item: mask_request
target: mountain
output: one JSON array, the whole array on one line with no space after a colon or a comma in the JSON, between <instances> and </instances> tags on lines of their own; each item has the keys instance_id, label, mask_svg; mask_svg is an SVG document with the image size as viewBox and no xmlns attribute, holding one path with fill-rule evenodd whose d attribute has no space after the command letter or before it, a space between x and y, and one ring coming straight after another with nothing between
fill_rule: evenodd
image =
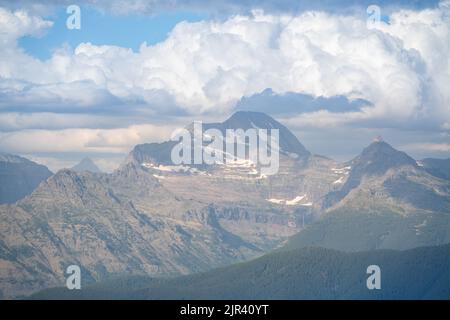
<instances>
[{"instance_id":1,"label":"mountain","mask_svg":"<svg viewBox=\"0 0 450 320\"><path fill-rule=\"evenodd\" d=\"M171 158L171 154L172 148L178 143L174 141L168 141L161 143L148 143L142 144L135 146L126 159L124 165L131 163L141 164L144 163L154 163L162 165L173 165Z\"/></svg>"},{"instance_id":2,"label":"mountain","mask_svg":"<svg viewBox=\"0 0 450 320\"><path fill-rule=\"evenodd\" d=\"M435 176L443 179L450 180L450 159L439 159L427 158L418 162L427 172Z\"/></svg>"},{"instance_id":3,"label":"mountain","mask_svg":"<svg viewBox=\"0 0 450 320\"><path fill-rule=\"evenodd\" d=\"M210 129L217 129L222 132L223 136L226 136L226 130L235 130L240 129L244 130L253 129L279 129L279 146L282 153L294 155L302 159L308 158L311 154L287 128L277 121L264 113L258 112L239 111L223 122L217 123L206 123L202 124L203 131ZM160 143L150 143L138 145L132 150L126 162L132 162L134 161L138 163L149 162L166 165L174 165L171 160L171 149L179 142L173 141L167 141ZM193 128L193 123L185 128L192 132Z\"/></svg>"},{"instance_id":4,"label":"mountain","mask_svg":"<svg viewBox=\"0 0 450 320\"><path fill-rule=\"evenodd\" d=\"M366 175L384 175L388 170L405 166L417 167L416 161L405 153L397 150L387 143L381 140L376 140L363 150L361 154L350 162L349 164L352 168L352 170L347 183L353 187L358 185L361 181L362 177Z\"/></svg>"},{"instance_id":5,"label":"mountain","mask_svg":"<svg viewBox=\"0 0 450 320\"><path fill-rule=\"evenodd\" d=\"M325 194L336 189L338 185L332 183L343 175L331 169L337 165L335 161L311 154L287 128L274 119L267 115L259 112L249 112L239 111L223 122L217 123L203 123L203 131L216 128L226 137L226 130L271 129L279 129L279 169L277 173L271 176L263 175L260 166L246 158L236 162L211 165L175 165L171 160L171 151L178 142L170 141L137 145L129 154L125 163L133 163L145 168L161 181L159 182L172 192L200 201L215 203L230 203L243 202L242 194L246 194L247 203L251 202L253 206L263 207L268 205L274 208L291 211L300 210L299 214L291 215L292 223L303 222L304 216L308 214L307 221L316 215ZM194 124L190 124L185 128L192 132Z\"/></svg>"},{"instance_id":6,"label":"mountain","mask_svg":"<svg viewBox=\"0 0 450 320\"><path fill-rule=\"evenodd\" d=\"M306 248L272 253L251 261L200 274L167 279L158 279L147 277L128 277L85 286L80 290L69 290L61 288L48 289L35 294L31 299L225 299L229 300L304 299L450 299L450 245L444 246L426 247L403 251L382 250L367 252L347 253L321 248ZM381 271L381 290L367 290L366 281L369 276L366 272L368 266L377 264Z\"/></svg>"},{"instance_id":7,"label":"mountain","mask_svg":"<svg viewBox=\"0 0 450 320\"><path fill-rule=\"evenodd\" d=\"M338 165L335 161L311 154L288 129L269 116L258 112L237 112L222 123L203 123L203 130L218 129L224 134L226 130L247 129L255 128L279 130L280 146L279 170L276 174L269 176L262 175L258 165L247 160L229 164L211 165L174 165L170 158L171 150L178 142L171 141L138 145L130 153L124 164L132 163L152 174L164 188L179 197L205 204L213 204L217 211L220 224L227 230L260 247L265 243L277 244L298 231L319 216L324 196L340 187L335 181L343 178L343 174L332 170ZM192 132L193 123L185 127Z\"/></svg>"},{"instance_id":8,"label":"mountain","mask_svg":"<svg viewBox=\"0 0 450 320\"><path fill-rule=\"evenodd\" d=\"M159 184L158 180L139 166L130 164L111 174L93 174L89 172L78 173L70 170L60 171L43 183L29 196L14 205L0 206L0 217L2 221L0 228L0 287L5 297L17 297L35 290L64 283L64 273L67 266L73 264L81 266L85 277L91 281L99 281L115 275L126 274L150 274L156 276L164 276L197 272L243 260L262 254L278 243L277 239L269 239L263 243L261 239L245 240L237 234L225 229L219 221L219 215L226 214L221 208L196 202L176 196ZM267 221L262 221L255 226L262 229L270 220L270 211L260 211L260 217L266 217ZM280 224L275 230L282 233L284 227ZM249 216L247 225L256 217ZM275 220L271 225L279 223Z\"/></svg>"},{"instance_id":9,"label":"mountain","mask_svg":"<svg viewBox=\"0 0 450 320\"><path fill-rule=\"evenodd\" d=\"M28 195L43 181L52 175L52 174L47 167L38 164L22 157L17 156L4 153L0 153L0 203L13 203L22 198Z\"/></svg>"},{"instance_id":10,"label":"mountain","mask_svg":"<svg viewBox=\"0 0 450 320\"><path fill-rule=\"evenodd\" d=\"M14 204L0 206L0 288L5 298L22 297L43 288L64 285L64 270L70 264L80 265L86 283L104 281L122 275L147 275L153 277L175 276L201 272L261 256L286 244L283 250L294 250L310 246L318 246L345 251L371 251L377 249L404 249L450 243L450 181L436 177L406 154L378 139L350 162L341 164L327 158L309 153L292 133L268 116L257 113L239 112L223 122L203 126L220 130L243 128L280 129L279 171L272 175L263 175L257 164L246 158L234 162L200 166L174 164L166 160L176 142L153 143L136 146L119 169L110 174L62 170L42 183L28 196Z\"/></svg>"},{"instance_id":11,"label":"mountain","mask_svg":"<svg viewBox=\"0 0 450 320\"><path fill-rule=\"evenodd\" d=\"M172 142L161 144L149 144L135 147L123 165L111 174L69 170L61 170L40 185L32 194L13 205L0 207L0 217L3 222L0 226L0 287L5 297L19 297L40 289L64 283L64 269L71 264L80 265L87 281L101 281L121 274L169 276L198 272L254 258L276 248L314 219L324 194L335 187L333 183L339 176L330 169L336 164L332 160L312 155L301 157L288 154L280 155L280 171L272 177L255 174L256 168L246 163L198 168L187 166L165 165L157 161L163 150ZM267 116L253 119L255 125L281 126ZM299 144L287 140L285 145L298 151ZM230 123L243 120L240 116L231 118ZM290 133L284 133L283 137L296 138Z\"/></svg>"},{"instance_id":12,"label":"mountain","mask_svg":"<svg viewBox=\"0 0 450 320\"><path fill-rule=\"evenodd\" d=\"M291 238L287 245L288 249L310 246L318 246L347 251L355 251L381 249L401 249L450 243L450 182L433 176L406 154L396 150L383 141L375 141L357 157L347 164L347 179L343 181L342 189L327 194L326 211L317 222L309 226Z\"/></svg>"},{"instance_id":13,"label":"mountain","mask_svg":"<svg viewBox=\"0 0 450 320\"><path fill-rule=\"evenodd\" d=\"M326 206L330 206L344 198L349 192L360 185L364 177L375 176L382 176L389 170L404 167L404 166L417 167L416 161L405 153L395 149L387 143L378 138L363 150L361 154L351 161L343 165L344 170L347 169L349 174L341 189L338 190L329 194L325 203Z\"/></svg>"},{"instance_id":14,"label":"mountain","mask_svg":"<svg viewBox=\"0 0 450 320\"><path fill-rule=\"evenodd\" d=\"M204 124L204 131L212 128L219 129L225 137L226 129L234 129L232 130L240 129L245 130L252 129L278 129L280 142L279 143L280 151L289 154L295 154L301 158L309 157L311 154L300 142L291 131L274 119L266 114L260 112L238 111L225 121L221 123Z\"/></svg>"},{"instance_id":15,"label":"mountain","mask_svg":"<svg viewBox=\"0 0 450 320\"><path fill-rule=\"evenodd\" d=\"M83 158L78 164L71 168L71 170L78 172L85 172L85 171L93 173L101 173L101 171L95 163L89 158Z\"/></svg>"}]
</instances>

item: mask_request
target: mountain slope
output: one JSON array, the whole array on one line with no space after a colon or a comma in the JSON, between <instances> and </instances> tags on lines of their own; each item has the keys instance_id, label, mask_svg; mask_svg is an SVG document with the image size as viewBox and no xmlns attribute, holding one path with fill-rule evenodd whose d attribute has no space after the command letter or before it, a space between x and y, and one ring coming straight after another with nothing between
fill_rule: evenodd
<instances>
[{"instance_id":1,"label":"mountain slope","mask_svg":"<svg viewBox=\"0 0 450 320\"><path fill-rule=\"evenodd\" d=\"M44 166L18 156L8 154L0 153L0 203L13 203L22 198L28 195L43 181L53 174Z\"/></svg>"},{"instance_id":2,"label":"mountain slope","mask_svg":"<svg viewBox=\"0 0 450 320\"><path fill-rule=\"evenodd\" d=\"M336 203L342 199L353 189L357 187L361 184L363 178L367 176L381 176L391 169L396 169L405 166L417 167L416 161L405 153L395 149L387 143L381 140L376 140L363 150L361 154L351 161L345 164L344 167L351 169L345 183L340 189L327 195L326 206L330 206Z\"/></svg>"},{"instance_id":3,"label":"mountain slope","mask_svg":"<svg viewBox=\"0 0 450 320\"><path fill-rule=\"evenodd\" d=\"M252 261L235 265L201 274L170 279L154 279L146 277L117 279L109 282L96 284L72 291L60 288L45 290L32 296L35 299L205 299L231 299L235 300L254 299L450 299L450 245L420 248L405 251L382 250L371 252L346 253L322 248L306 248L269 254ZM381 270L381 290L368 290L366 286L367 266L377 264Z\"/></svg>"},{"instance_id":4,"label":"mountain slope","mask_svg":"<svg viewBox=\"0 0 450 320\"><path fill-rule=\"evenodd\" d=\"M68 170L62 170L46 181L28 197L14 205L0 207L0 216L2 220L0 227L0 287L6 297L19 296L33 290L63 283L65 268L71 264L80 265L87 279L98 281L117 274L151 274L156 276L197 272L243 260L260 254L274 243L263 244L263 249L224 229L218 220L218 208L180 199L163 188L153 176L138 166L130 164L111 174L78 173Z\"/></svg>"},{"instance_id":5,"label":"mountain slope","mask_svg":"<svg viewBox=\"0 0 450 320\"><path fill-rule=\"evenodd\" d=\"M414 160L383 142L375 142L365 149L362 154L350 162L351 168L347 180L341 189L327 196L329 209L322 216L320 220L292 237L288 243L286 248L293 248L309 246L318 246L347 251L357 251L387 248L392 249L405 249L422 246L450 243L450 182L432 176L421 167L417 166Z\"/></svg>"},{"instance_id":6,"label":"mountain slope","mask_svg":"<svg viewBox=\"0 0 450 320\"><path fill-rule=\"evenodd\" d=\"M419 162L422 167L428 172L433 175L440 178L450 180L450 159L439 159L428 158L424 159Z\"/></svg>"}]
</instances>

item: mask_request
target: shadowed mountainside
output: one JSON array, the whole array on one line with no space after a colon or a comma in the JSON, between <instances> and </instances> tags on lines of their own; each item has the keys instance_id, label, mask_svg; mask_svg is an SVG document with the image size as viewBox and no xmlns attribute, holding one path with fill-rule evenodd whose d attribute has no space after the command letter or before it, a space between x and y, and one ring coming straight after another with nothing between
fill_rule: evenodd
<instances>
[{"instance_id":1,"label":"shadowed mountainside","mask_svg":"<svg viewBox=\"0 0 450 320\"><path fill-rule=\"evenodd\" d=\"M13 203L23 198L28 195L43 181L52 175L52 174L47 167L38 164L22 157L3 153L0 153L0 203Z\"/></svg>"}]
</instances>

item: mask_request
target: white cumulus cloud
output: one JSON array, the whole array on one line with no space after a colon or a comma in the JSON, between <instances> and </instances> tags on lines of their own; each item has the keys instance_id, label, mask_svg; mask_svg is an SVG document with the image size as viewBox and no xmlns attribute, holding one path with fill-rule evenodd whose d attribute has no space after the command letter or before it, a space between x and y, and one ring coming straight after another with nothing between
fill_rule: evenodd
<instances>
[{"instance_id":1,"label":"white cumulus cloud","mask_svg":"<svg viewBox=\"0 0 450 320\"><path fill-rule=\"evenodd\" d=\"M417 10L398 9L390 14L389 22L372 29L367 28L365 18L351 13L341 14L317 11L308 11L292 14L255 11L251 14L231 16L225 19L178 23L164 41L154 45L143 43L137 52L118 46L81 43L75 49L62 48L54 52L50 59L41 61L25 53L16 43L19 38L26 35L39 35L52 26L52 22L26 12L0 8L0 111L9 116L0 122L11 128L18 129L23 115L14 114L14 108L26 112L44 112L58 114L62 112L97 113L99 106L112 112L133 112L132 104L156 113L172 112L199 115L214 112L226 115L243 96L252 96L270 87L276 95L291 92L327 97L341 95L351 99L364 99L373 104L356 111L343 112L317 111L289 118L290 124L321 127L359 123L363 126L396 127L412 129L426 127L433 130L447 130L450 119L450 7L443 1L441 6ZM139 141L128 127L124 132L108 132L112 138L95 131L59 132L56 136L46 132L37 132L41 138L65 150L94 148L107 145L110 152L123 152L123 145L117 146L117 140ZM2 137L3 146L14 146L30 137L30 130ZM30 143L29 148L48 147ZM29 125L32 119L28 118L23 122Z\"/></svg>"},{"instance_id":2,"label":"white cumulus cloud","mask_svg":"<svg viewBox=\"0 0 450 320\"><path fill-rule=\"evenodd\" d=\"M367 29L365 20L356 17L319 12L304 12L297 16L283 15L271 15L258 12L248 16L233 16L224 21L183 22L178 24L165 41L155 45L142 44L139 52L115 46L98 46L83 42L73 51L60 49L49 60L42 62L24 54L11 40L32 32L34 25L39 30L50 26L50 22L19 12L0 11L2 26L15 22L20 27L6 29L7 46L0 54L0 89L8 99L3 99L2 104L27 105L32 103L87 106L110 103L114 97L126 102L143 100L151 109L156 92L164 92L178 107L194 114L210 111L229 111L242 96L249 96L270 87L276 93L297 92L326 97L338 95L369 100L376 107L363 110L364 116L350 116L349 121L362 117L407 120L424 117L434 120L438 117L447 119L450 94L446 88L450 78L449 60L450 26L448 8L443 7L419 11L401 10L392 14L390 24L381 23L378 29Z\"/></svg>"}]
</instances>

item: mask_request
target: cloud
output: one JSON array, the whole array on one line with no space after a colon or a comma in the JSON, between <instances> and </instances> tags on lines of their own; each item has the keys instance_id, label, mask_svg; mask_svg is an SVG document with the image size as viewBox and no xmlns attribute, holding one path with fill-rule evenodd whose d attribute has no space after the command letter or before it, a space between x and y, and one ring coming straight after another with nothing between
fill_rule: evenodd
<instances>
[{"instance_id":1,"label":"cloud","mask_svg":"<svg viewBox=\"0 0 450 320\"><path fill-rule=\"evenodd\" d=\"M16 43L24 35L39 35L52 26L50 22L30 12L0 9L0 27L5 31L0 34L0 131L27 129L1 135L0 147L26 152L41 150L56 151L79 150L97 152L121 152L141 140L129 126L141 115L150 122L162 115L188 115L197 117L213 114L226 116L238 106L255 108L262 103L259 97L268 102L262 106L267 113L287 113L296 110L297 104L302 104L302 110L285 119L289 126L315 128L344 126L444 131L448 129L450 121L450 92L447 87L450 79L450 6L442 5L416 9L395 8L390 12L389 23L381 23L375 28L367 28L365 15L351 12L337 14L332 11L267 10L191 23L178 23L165 40L155 45L142 44L138 51L116 46L82 43L73 49L63 47L55 51L50 59L42 62L26 54ZM116 127L115 131L80 128L95 126L92 119L101 115L105 120L97 126ZM127 2L113 2L124 10L146 4L135 0L130 6ZM45 115L59 124L38 125L39 119L45 123ZM123 117L122 125L114 116ZM254 2L244 2L253 9ZM268 9L274 3L267 2Z\"/></svg>"},{"instance_id":2,"label":"cloud","mask_svg":"<svg viewBox=\"0 0 450 320\"><path fill-rule=\"evenodd\" d=\"M450 150L450 143L415 143L413 144L408 144L403 147L406 150L416 151L437 152L449 152Z\"/></svg>"},{"instance_id":3,"label":"cloud","mask_svg":"<svg viewBox=\"0 0 450 320\"><path fill-rule=\"evenodd\" d=\"M251 96L241 98L236 105L236 110L242 110L257 111L275 114L300 114L313 112L321 110L327 110L331 112L340 112L359 111L362 107L371 105L371 102L361 99L356 99L352 101L344 96L333 96L328 98L319 96L317 97L305 94L291 92L287 92L283 94L276 94L269 88L262 92Z\"/></svg>"},{"instance_id":4,"label":"cloud","mask_svg":"<svg viewBox=\"0 0 450 320\"><path fill-rule=\"evenodd\" d=\"M99 106L113 106L124 103L104 88L98 88L90 81L76 81L68 83L31 84L27 84L18 89L14 90L9 87L3 91L0 97L0 108L4 111L26 111L29 109L34 112L56 111L60 113L67 112L74 112L78 111L83 112L86 107L98 107L95 109L91 108L87 111L92 114L97 110Z\"/></svg>"},{"instance_id":5,"label":"cloud","mask_svg":"<svg viewBox=\"0 0 450 320\"><path fill-rule=\"evenodd\" d=\"M84 128L55 130L23 130L14 132L0 133L0 150L12 153L24 154L29 153L54 153L71 152L120 154L123 155L127 153L137 144L153 141L157 142L167 140L174 128L166 126L159 126L147 124L143 125L133 125L126 128L106 129L88 129Z\"/></svg>"},{"instance_id":6,"label":"cloud","mask_svg":"<svg viewBox=\"0 0 450 320\"><path fill-rule=\"evenodd\" d=\"M367 29L365 20L349 15L335 15L322 12L305 12L298 15L273 15L256 12L248 16L234 16L224 21L183 22L178 24L164 42L150 46L143 43L139 52L115 46L98 46L84 42L74 50L58 50L49 60L42 62L24 54L15 46L10 47L11 54L1 54L0 70L3 105L16 106L36 106L37 110L61 112L65 107L96 110L95 106L130 105L137 103L162 113L166 104L172 110L195 114L210 112L227 113L244 96L252 96L270 87L276 94L298 93L327 98L335 96L343 96L350 100L363 99L371 102L374 107L367 107L358 115L349 115L348 121L367 117L389 121L393 119L408 122L417 118L433 121L448 120L448 104L450 96L444 85L449 82L449 10L443 8L418 11L401 10L392 14L390 25L382 23L378 29ZM18 21L28 21L17 35L27 34L31 24L47 26L42 20L25 15ZM17 16L17 12L2 11L7 20Z\"/></svg>"},{"instance_id":7,"label":"cloud","mask_svg":"<svg viewBox=\"0 0 450 320\"><path fill-rule=\"evenodd\" d=\"M37 163L47 166L52 172L56 172L63 168L71 168L80 162L86 155L80 154L73 155L69 158L64 154L57 154L53 156L41 156L33 154L23 154L23 156ZM101 157L92 156L92 154L89 154L90 157L100 169L104 172L112 172L118 168L123 161L123 156L107 155L101 155Z\"/></svg>"},{"instance_id":8,"label":"cloud","mask_svg":"<svg viewBox=\"0 0 450 320\"><path fill-rule=\"evenodd\" d=\"M2 42L2 46L12 44L18 38L25 35L29 35L38 36L42 34L46 29L50 28L54 24L50 21L47 21L37 16L33 16L29 15L26 11L20 10L12 12L0 7L0 26L2 31L0 34L0 38Z\"/></svg>"}]
</instances>

